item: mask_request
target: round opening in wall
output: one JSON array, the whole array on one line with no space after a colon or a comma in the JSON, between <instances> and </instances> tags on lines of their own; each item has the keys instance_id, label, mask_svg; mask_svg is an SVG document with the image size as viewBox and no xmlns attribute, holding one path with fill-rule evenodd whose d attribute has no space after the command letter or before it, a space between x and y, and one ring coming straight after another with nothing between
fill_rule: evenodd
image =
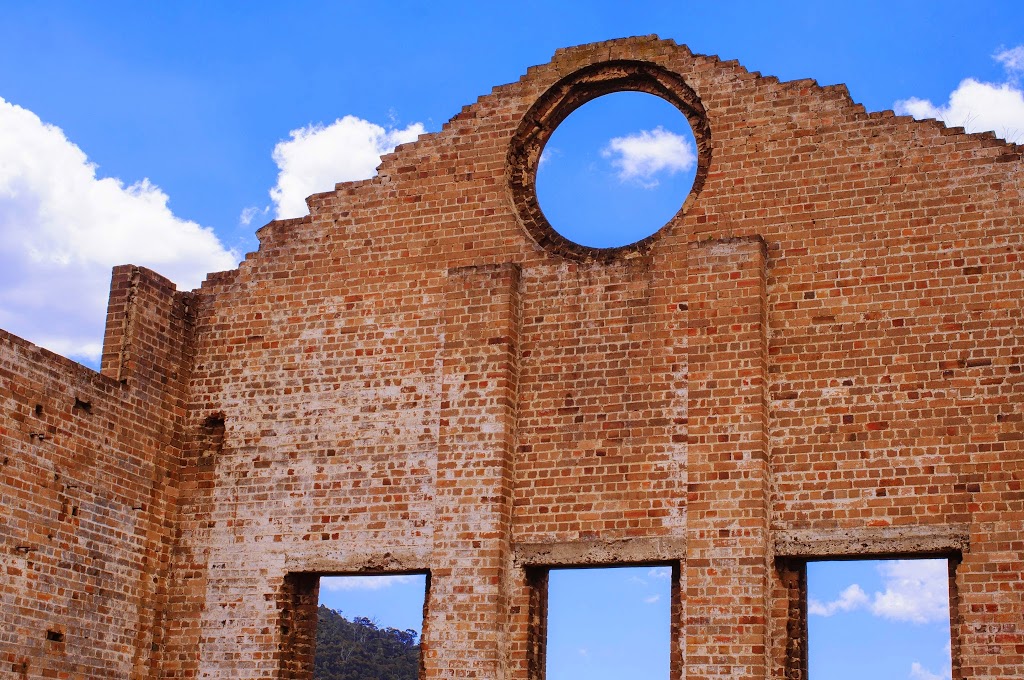
<instances>
[{"instance_id":1,"label":"round opening in wall","mask_svg":"<svg viewBox=\"0 0 1024 680\"><path fill-rule=\"evenodd\" d=\"M691 207L702 188L711 163L711 132L703 103L681 75L651 61L613 60L589 65L554 82L526 111L509 145L506 162L509 195L521 225L538 246L557 256L581 261L592 260L607 263L647 254L664 228Z\"/></svg>"},{"instance_id":2,"label":"round opening in wall","mask_svg":"<svg viewBox=\"0 0 1024 680\"><path fill-rule=\"evenodd\" d=\"M641 92L616 92L589 101L571 113L552 133L539 158L536 179L537 202L552 229L569 241L587 247L600 249L617 248L638 242L656 233L677 214L693 187L698 165L697 143L688 120L678 108L660 97Z\"/></svg>"}]
</instances>

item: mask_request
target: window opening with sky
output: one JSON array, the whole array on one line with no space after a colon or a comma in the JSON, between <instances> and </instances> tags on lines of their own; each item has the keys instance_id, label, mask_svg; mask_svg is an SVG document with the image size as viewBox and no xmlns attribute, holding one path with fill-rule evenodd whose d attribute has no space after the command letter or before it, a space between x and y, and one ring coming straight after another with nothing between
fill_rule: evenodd
<instances>
[{"instance_id":1,"label":"window opening with sky","mask_svg":"<svg viewBox=\"0 0 1024 680\"><path fill-rule=\"evenodd\" d=\"M417 680L420 668L420 637L422 633L427 583L426 574L403 574L399 575L345 576L324 576L320 578L318 615L314 671L314 680Z\"/></svg>"},{"instance_id":2,"label":"window opening with sky","mask_svg":"<svg viewBox=\"0 0 1024 680\"><path fill-rule=\"evenodd\" d=\"M952 678L949 573L950 561L946 559L891 559L877 560L814 561L807 564L808 672L810 680L947 680Z\"/></svg>"},{"instance_id":3,"label":"window opening with sky","mask_svg":"<svg viewBox=\"0 0 1024 680\"><path fill-rule=\"evenodd\" d=\"M656 96L640 92L616 92L592 100L571 113L553 132L542 153L536 179L537 201L553 229L572 242L589 247L606 248L628 245L657 233L681 208L693 186L697 168L696 141L688 120L674 105Z\"/></svg>"},{"instance_id":4,"label":"window opening with sky","mask_svg":"<svg viewBox=\"0 0 1024 680\"><path fill-rule=\"evenodd\" d=\"M669 680L671 654L672 568L668 566L645 566L583 569L551 569L548 575L546 638L546 680Z\"/></svg>"}]
</instances>

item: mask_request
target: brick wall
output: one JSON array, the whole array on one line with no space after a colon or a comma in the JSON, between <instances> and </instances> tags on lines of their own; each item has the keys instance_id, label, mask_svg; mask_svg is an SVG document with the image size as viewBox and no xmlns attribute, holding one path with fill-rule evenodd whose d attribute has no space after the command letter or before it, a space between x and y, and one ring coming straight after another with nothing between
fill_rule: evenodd
<instances>
[{"instance_id":1,"label":"brick wall","mask_svg":"<svg viewBox=\"0 0 1024 680\"><path fill-rule=\"evenodd\" d=\"M862 110L841 87L779 81L651 37L569 48L465 108L440 130L384 158L377 177L310 197L310 217L270 223L259 232L261 247L235 271L213 276L187 299L195 336L144 333L116 313L123 285L115 275L103 374L87 378L137 409L117 418L118 428L151 411L166 419L172 480L151 540L174 541L145 587L126 596L136 609L153 602L152 640L128 642L126 657L166 678L303 677L316 574L430 571L423 658L425 678L535 678L542 655L545 569L555 566L654 563L674 566L673 677L803 678L803 560L821 556L956 555L952 623L958 677L997 678L1024 676L1024 313L1024 183L1020 148L989 136ZM626 88L658 93L677 103L694 120L702 159L697 190L662 232L635 247L595 254L544 237L546 224L524 195L544 137L570 107L596 93ZM7 378L20 384L39 372L88 374L12 340L18 351ZM167 385L130 379L132 367L167 349L184 347ZM34 397L4 407L22 432ZM125 345L119 332L146 340Z\"/></svg>"},{"instance_id":2,"label":"brick wall","mask_svg":"<svg viewBox=\"0 0 1024 680\"><path fill-rule=\"evenodd\" d=\"M156 603L161 601L175 520L174 505L177 457L192 327L189 294L176 293L171 283L146 270L128 266L114 269L102 375L0 331L0 450L2 454L0 533L0 677L124 678L153 676L150 651L158 621Z\"/></svg>"}]
</instances>

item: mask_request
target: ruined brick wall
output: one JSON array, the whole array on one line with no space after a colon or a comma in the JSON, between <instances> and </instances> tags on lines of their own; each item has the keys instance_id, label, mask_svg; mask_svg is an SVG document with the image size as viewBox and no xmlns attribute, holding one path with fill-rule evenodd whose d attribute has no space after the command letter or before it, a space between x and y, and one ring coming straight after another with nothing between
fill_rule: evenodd
<instances>
[{"instance_id":1,"label":"ruined brick wall","mask_svg":"<svg viewBox=\"0 0 1024 680\"><path fill-rule=\"evenodd\" d=\"M1024 676L1024 185L1020 147L929 122L865 112L844 90L807 81L782 83L662 40L639 38L572 48L465 108L442 129L385 157L376 178L312 196L308 218L270 223L260 231L261 248L234 271L212 276L194 296L194 357L179 429L173 507L175 542L156 603L151 662L163 678L309 677L310 616L319 574L427 571L430 579L424 634L424 678L538 678L543 646L543 586L549 566L666 563L675 567L672 678L801 678L802 568L808 558L877 555L951 555L954 677L1001 678ZM597 253L559 239L536 207L530 179L546 134L586 99L623 88L658 93L688 113L702 157L696 188L681 212L658 234L633 247Z\"/></svg>"},{"instance_id":2,"label":"ruined brick wall","mask_svg":"<svg viewBox=\"0 0 1024 680\"><path fill-rule=\"evenodd\" d=\"M156 603L162 598L175 518L174 496L191 331L190 294L176 293L172 283L144 269L128 266L114 269L101 374L0 331L0 495L0 677L124 678L153 676L151 647L158 622Z\"/></svg>"}]
</instances>

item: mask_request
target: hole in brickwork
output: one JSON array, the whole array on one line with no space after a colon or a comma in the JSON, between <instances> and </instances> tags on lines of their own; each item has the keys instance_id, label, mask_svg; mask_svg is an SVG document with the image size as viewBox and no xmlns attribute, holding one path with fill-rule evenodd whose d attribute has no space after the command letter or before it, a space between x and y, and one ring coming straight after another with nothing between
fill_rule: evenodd
<instances>
[{"instance_id":1,"label":"hole in brickwork","mask_svg":"<svg viewBox=\"0 0 1024 680\"><path fill-rule=\"evenodd\" d=\"M578 678L643 678L647 680L670 678L674 600L673 587L673 568L668 566L647 566L580 569L552 569L547 574L546 635L538 647L544 658L545 680L574 680Z\"/></svg>"},{"instance_id":2,"label":"hole in brickwork","mask_svg":"<svg viewBox=\"0 0 1024 680\"><path fill-rule=\"evenodd\" d=\"M215 468L217 457L222 453L225 443L226 426L224 414L220 411L209 415L204 419L193 444L197 456L195 463L204 474L212 475Z\"/></svg>"},{"instance_id":3,"label":"hole in brickwork","mask_svg":"<svg viewBox=\"0 0 1024 680\"><path fill-rule=\"evenodd\" d=\"M88 414L92 412L92 407L91 402L85 401L77 397L76 396L73 406L73 412L77 412L81 413Z\"/></svg>"},{"instance_id":4,"label":"hole in brickwork","mask_svg":"<svg viewBox=\"0 0 1024 680\"><path fill-rule=\"evenodd\" d=\"M65 638L64 633L56 630L50 630L46 631L46 639L49 641L59 642L63 642Z\"/></svg>"},{"instance_id":5,"label":"hole in brickwork","mask_svg":"<svg viewBox=\"0 0 1024 680\"><path fill-rule=\"evenodd\" d=\"M537 171L536 189L539 205L554 230L573 243L594 248L615 248L635 243L656 233L677 214L692 189L697 168L697 149L694 134L685 116L674 106L660 97L640 92L618 92L592 100L574 111L556 128L544 148Z\"/></svg>"},{"instance_id":6,"label":"hole in brickwork","mask_svg":"<svg viewBox=\"0 0 1024 680\"><path fill-rule=\"evenodd\" d=\"M427 574L324 576L320 577L314 668L314 678L339 678L374 677L413 680L421 676L420 640L423 630L428 582Z\"/></svg>"},{"instance_id":7,"label":"hole in brickwork","mask_svg":"<svg viewBox=\"0 0 1024 680\"><path fill-rule=\"evenodd\" d=\"M34 408L34 413L36 417L41 417L43 414L43 406L40 404L36 404Z\"/></svg>"},{"instance_id":8,"label":"hole in brickwork","mask_svg":"<svg viewBox=\"0 0 1024 680\"><path fill-rule=\"evenodd\" d=\"M203 427L206 434L222 434L225 428L225 416L221 413L217 413L209 416L204 419Z\"/></svg>"},{"instance_id":9,"label":"hole in brickwork","mask_svg":"<svg viewBox=\"0 0 1024 680\"><path fill-rule=\"evenodd\" d=\"M677 74L650 62L621 60L590 65L564 77L542 95L523 118L511 142L506 161L510 195L523 228L538 245L554 255L577 260L594 260L606 263L634 258L649 251L663 225L676 223L698 197L711 163L711 132L703 105L694 90ZM567 119L585 121L593 115L611 125L589 145L588 156L575 164L576 174L560 184L554 181L556 167L573 167L564 157L564 147L577 148L561 140L577 124ZM689 189L673 196L654 217L642 218L647 213L651 190L676 184ZM597 184L584 197L579 179L586 170L604 167L606 185ZM609 186L629 188L640 199L627 208L608 200ZM598 226L615 215L625 218L618 226ZM558 216L562 211L553 201L564 200L569 222ZM641 112L621 113L640 102ZM640 219L650 220L641 228ZM687 145L695 158L683 149Z\"/></svg>"},{"instance_id":10,"label":"hole in brickwork","mask_svg":"<svg viewBox=\"0 0 1024 680\"><path fill-rule=\"evenodd\" d=\"M947 679L953 676L950 607L954 564L948 559L888 559L808 562L807 567L807 655L808 677L812 680L838 680L870 678L909 678L918 680Z\"/></svg>"}]
</instances>

